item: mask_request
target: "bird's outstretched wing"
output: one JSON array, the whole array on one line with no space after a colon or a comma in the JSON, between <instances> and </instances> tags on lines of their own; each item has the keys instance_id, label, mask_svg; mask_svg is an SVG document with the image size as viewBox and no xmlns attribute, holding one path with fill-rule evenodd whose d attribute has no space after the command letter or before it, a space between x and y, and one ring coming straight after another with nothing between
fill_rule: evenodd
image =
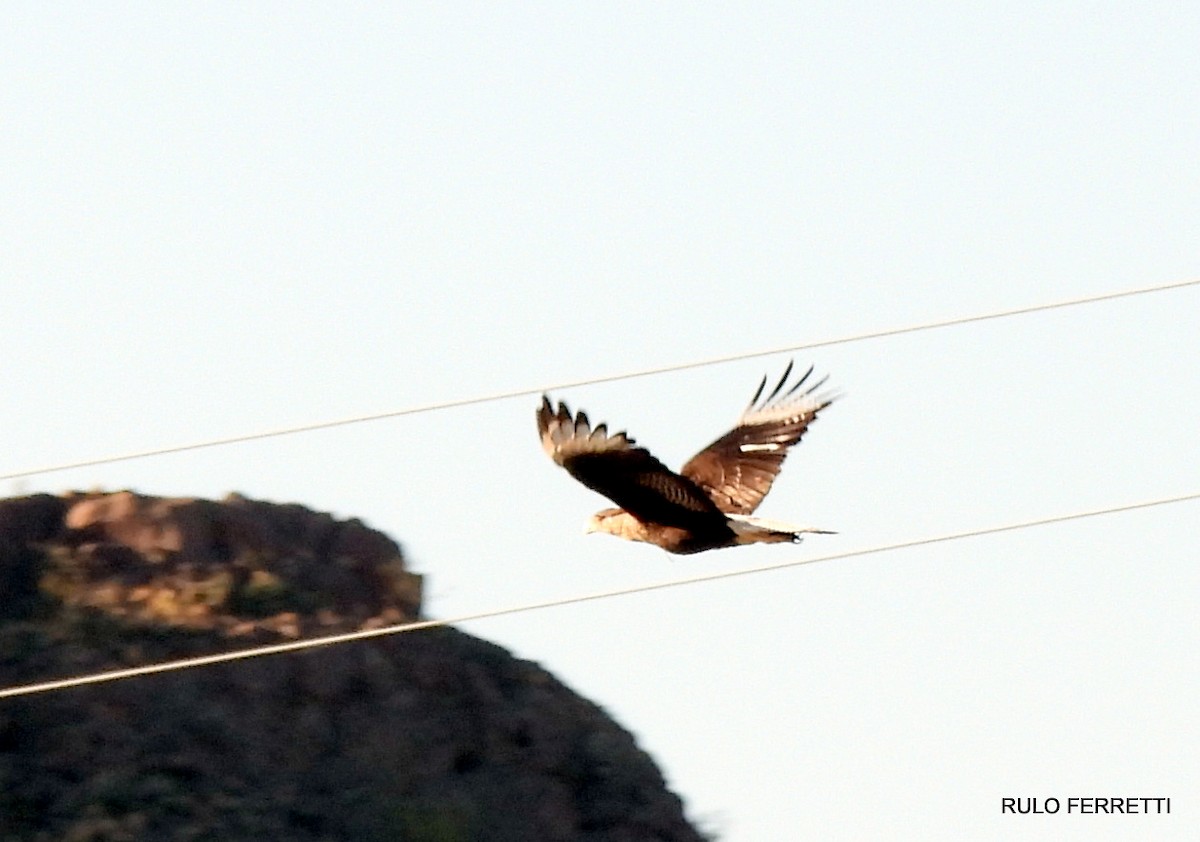
<instances>
[{"instance_id":1,"label":"bird's outstretched wing","mask_svg":"<svg viewBox=\"0 0 1200 842\"><path fill-rule=\"evenodd\" d=\"M818 413L832 402L834 396L827 393L815 394L827 378L821 379L801 391L814 370L810 367L795 383L784 390L794 365L790 362L779 382L767 397L760 402L767 380L765 376L735 428L698 453L683 467L681 474L703 489L723 512L744 515L753 513L770 489L783 464L789 448L797 443Z\"/></svg>"},{"instance_id":2,"label":"bird's outstretched wing","mask_svg":"<svg viewBox=\"0 0 1200 842\"><path fill-rule=\"evenodd\" d=\"M567 406L560 401L556 411L544 395L543 402L537 413L537 421L543 447L547 454L581 483L608 498L625 510L644 522L681 525L700 519L707 521L721 512L710 496L689 479L673 472L623 432L608 434L606 424L600 424L593 429L585 412L580 411L573 416Z\"/></svg>"}]
</instances>

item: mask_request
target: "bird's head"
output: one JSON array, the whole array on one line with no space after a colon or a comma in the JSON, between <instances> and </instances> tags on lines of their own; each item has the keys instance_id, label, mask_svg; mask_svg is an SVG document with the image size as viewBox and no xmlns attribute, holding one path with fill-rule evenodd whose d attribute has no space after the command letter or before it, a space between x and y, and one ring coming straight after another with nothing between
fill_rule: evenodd
<instances>
[{"instance_id":1,"label":"bird's head","mask_svg":"<svg viewBox=\"0 0 1200 842\"><path fill-rule=\"evenodd\" d=\"M590 517L584 528L584 534L590 534L596 532L619 534L613 517L628 516L621 509L611 508L597 512Z\"/></svg>"}]
</instances>

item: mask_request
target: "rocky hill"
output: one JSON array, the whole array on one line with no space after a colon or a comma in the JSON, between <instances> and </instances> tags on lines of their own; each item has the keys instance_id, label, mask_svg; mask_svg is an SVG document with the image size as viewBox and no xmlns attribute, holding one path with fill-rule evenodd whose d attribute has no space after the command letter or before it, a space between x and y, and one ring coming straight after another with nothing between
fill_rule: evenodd
<instances>
[{"instance_id":1,"label":"rocky hill","mask_svg":"<svg viewBox=\"0 0 1200 842\"><path fill-rule=\"evenodd\" d=\"M621 842L701 840L648 756L599 708L574 694L543 669L453 629L434 629L307 652L268 657L0 701L0 840L246 840L452 842L459 840L585 840ZM0 501L0 687L52 678L416 619L421 610L421 579L407 568L397 543L355 520L343 521L299 506L264 503L233 495L223 501L153 498L123 492L24 497Z\"/></svg>"}]
</instances>

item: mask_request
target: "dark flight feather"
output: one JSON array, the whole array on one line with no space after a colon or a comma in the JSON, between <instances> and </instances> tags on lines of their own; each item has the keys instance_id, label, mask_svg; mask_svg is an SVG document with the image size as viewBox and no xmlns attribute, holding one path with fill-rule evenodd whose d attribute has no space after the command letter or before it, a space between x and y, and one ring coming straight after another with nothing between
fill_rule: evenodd
<instances>
[{"instance_id":1,"label":"dark flight feather","mask_svg":"<svg viewBox=\"0 0 1200 842\"><path fill-rule=\"evenodd\" d=\"M550 457L584 485L608 498L625 510L644 520L652 522L690 522L706 516L720 515L720 511L709 496L692 481L673 472L623 432L610 436L604 423L592 430L586 413L581 411L572 416L565 403L559 402L556 412L547 398L543 396L543 404L538 413L538 424L544 449Z\"/></svg>"},{"instance_id":2,"label":"dark flight feather","mask_svg":"<svg viewBox=\"0 0 1200 842\"><path fill-rule=\"evenodd\" d=\"M778 475L791 447L798 443L817 414L832 403L833 395L813 395L828 380L824 377L796 395L812 375L811 366L786 392L782 392L792 369L790 363L783 376L767 398L760 403L759 399L767 381L763 379L735 428L706 447L685 464L680 473L706 491L723 512L749 515L757 509Z\"/></svg>"}]
</instances>

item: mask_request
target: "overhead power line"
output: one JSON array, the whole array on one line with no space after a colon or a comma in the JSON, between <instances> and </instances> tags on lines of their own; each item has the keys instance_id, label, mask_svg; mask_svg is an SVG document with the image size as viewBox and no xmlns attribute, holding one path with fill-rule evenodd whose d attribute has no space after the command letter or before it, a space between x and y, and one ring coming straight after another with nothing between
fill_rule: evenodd
<instances>
[{"instance_id":1,"label":"overhead power line","mask_svg":"<svg viewBox=\"0 0 1200 842\"><path fill-rule=\"evenodd\" d=\"M428 620L269 645L242 650L103 672L0 689L0 699L31 695L167 672L172 672L273 655L338 645L371 638L408 633L429 628L457 625L467 622L552 608L763 573L819 563L840 560L1025 529L1191 501L1200 500L1200 492L994 526L969 530L804 559L799 559L730 571L705 574L654 583L485 611L439 620Z\"/></svg>"},{"instance_id":2,"label":"overhead power line","mask_svg":"<svg viewBox=\"0 0 1200 842\"><path fill-rule=\"evenodd\" d=\"M57 472L297 434L480 404L585 386L675 372L785 353L789 353L993 320L1191 287L1200 285L1199 279L1081 297L1048 303L854 334L780 347L711 358L565 382L538 388L526 388L454 400L424 404L396 410L208 440L22 470L0 475L0 480L10 480Z\"/></svg>"}]
</instances>

